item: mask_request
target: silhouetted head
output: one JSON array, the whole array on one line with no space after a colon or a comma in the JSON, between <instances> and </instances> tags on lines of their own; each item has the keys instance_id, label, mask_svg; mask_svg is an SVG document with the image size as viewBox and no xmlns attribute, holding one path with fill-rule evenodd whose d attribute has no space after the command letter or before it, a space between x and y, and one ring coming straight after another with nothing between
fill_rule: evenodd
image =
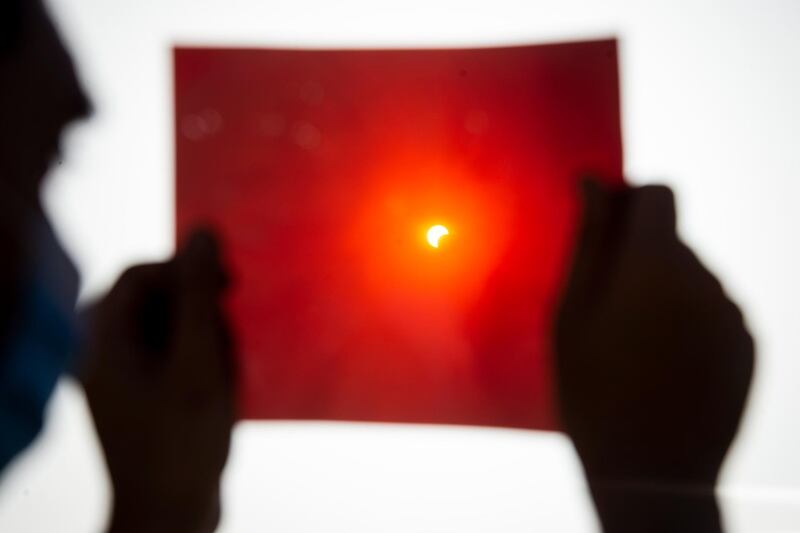
<instances>
[{"instance_id":1,"label":"silhouetted head","mask_svg":"<svg viewBox=\"0 0 800 533\"><path fill-rule=\"evenodd\" d=\"M40 188L49 166L58 155L61 132L72 121L87 114L89 105L76 77L72 62L39 0L1 0L0 5L0 168L0 319L0 469L35 438L42 425L44 408L61 373L67 368L77 340L73 314L78 287L78 274L57 239L40 206Z\"/></svg>"},{"instance_id":2,"label":"silhouetted head","mask_svg":"<svg viewBox=\"0 0 800 533\"><path fill-rule=\"evenodd\" d=\"M88 113L89 103L77 79L72 61L40 0L3 0L0 4L0 112L3 118L0 122L0 178L4 187L12 187L23 198L38 207L39 188L50 165L58 154L60 136L65 126Z\"/></svg>"}]
</instances>

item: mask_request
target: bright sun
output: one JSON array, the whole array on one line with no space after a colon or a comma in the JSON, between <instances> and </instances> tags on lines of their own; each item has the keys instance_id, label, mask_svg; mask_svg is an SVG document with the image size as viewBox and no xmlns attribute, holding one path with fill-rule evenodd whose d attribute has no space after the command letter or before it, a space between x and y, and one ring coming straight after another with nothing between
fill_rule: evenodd
<instances>
[{"instance_id":1,"label":"bright sun","mask_svg":"<svg viewBox=\"0 0 800 533\"><path fill-rule=\"evenodd\" d=\"M434 225L428 229L427 234L427 240L430 245L435 248L439 248L439 240L444 236L449 235L449 231L445 226L441 225Z\"/></svg>"}]
</instances>

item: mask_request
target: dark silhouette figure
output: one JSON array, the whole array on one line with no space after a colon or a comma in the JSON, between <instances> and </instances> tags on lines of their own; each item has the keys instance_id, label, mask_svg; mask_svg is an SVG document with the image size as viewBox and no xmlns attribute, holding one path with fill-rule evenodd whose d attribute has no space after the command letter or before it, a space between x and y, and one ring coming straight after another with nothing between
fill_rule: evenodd
<instances>
[{"instance_id":1,"label":"dark silhouette figure","mask_svg":"<svg viewBox=\"0 0 800 533\"><path fill-rule=\"evenodd\" d=\"M83 381L111 477L114 500L109 532L206 533L215 530L220 514L219 492L220 476L226 461L234 417L231 345L219 305L226 282L215 241L207 232L195 233L173 261L137 267L126 272L108 296L85 313L88 327L80 361L70 361L80 342L74 311L78 285L77 272L55 237L40 204L40 188L49 167L57 158L63 128L89 112L89 102L78 82L71 59L39 0L3 0L0 4L0 282L0 470L35 438L41 427L45 406L60 374L72 367Z\"/></svg>"},{"instance_id":2,"label":"dark silhouette figure","mask_svg":"<svg viewBox=\"0 0 800 533\"><path fill-rule=\"evenodd\" d=\"M716 532L722 529L713 489L723 460L737 430L750 383L754 360L754 346L738 308L731 302L716 279L677 237L673 195L666 187L652 186L635 189L609 190L591 181L584 183L585 208L581 242L557 320L556 363L563 422L580 456L602 524L606 532Z\"/></svg>"},{"instance_id":3,"label":"dark silhouette figure","mask_svg":"<svg viewBox=\"0 0 800 533\"><path fill-rule=\"evenodd\" d=\"M39 196L41 184L50 164L57 156L60 134L65 125L88 112L88 102L77 82L71 62L40 3L9 0L0 3L0 166L0 427L0 469L36 436L41 426L44 405L67 362L67 353L74 348L74 327L71 322L78 286L77 271L59 245L43 212Z\"/></svg>"},{"instance_id":4,"label":"dark silhouette figure","mask_svg":"<svg viewBox=\"0 0 800 533\"><path fill-rule=\"evenodd\" d=\"M112 480L115 501L110 528L112 532L209 532L215 529L220 517L219 481L228 455L232 427L235 419L234 398L234 375L230 357L231 345L219 302L226 283L213 237L197 231L177 257L167 263L136 266L125 272L110 293L87 313L90 333L82 379Z\"/></svg>"}]
</instances>

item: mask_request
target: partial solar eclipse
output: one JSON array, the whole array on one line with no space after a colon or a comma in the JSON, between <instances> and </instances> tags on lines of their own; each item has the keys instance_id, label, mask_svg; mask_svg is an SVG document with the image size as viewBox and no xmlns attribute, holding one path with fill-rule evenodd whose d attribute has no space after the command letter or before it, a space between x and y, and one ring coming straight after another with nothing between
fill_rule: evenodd
<instances>
[{"instance_id":1,"label":"partial solar eclipse","mask_svg":"<svg viewBox=\"0 0 800 533\"><path fill-rule=\"evenodd\" d=\"M427 234L427 240L430 246L438 249L440 239L444 236L449 235L449 231L445 226L441 225L434 225L428 229Z\"/></svg>"}]
</instances>

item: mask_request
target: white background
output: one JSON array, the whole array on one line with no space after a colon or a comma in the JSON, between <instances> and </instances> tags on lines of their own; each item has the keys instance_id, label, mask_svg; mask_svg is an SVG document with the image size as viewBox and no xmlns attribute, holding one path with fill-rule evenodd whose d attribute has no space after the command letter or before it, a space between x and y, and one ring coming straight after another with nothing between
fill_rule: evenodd
<instances>
[{"instance_id":1,"label":"white background","mask_svg":"<svg viewBox=\"0 0 800 533\"><path fill-rule=\"evenodd\" d=\"M270 46L444 46L544 42L614 36L620 37L627 176L633 183L664 182L677 191L681 232L744 308L759 348L756 378L741 434L726 464L721 490L731 531L800 531L800 326L797 242L800 148L800 1L617 1L407 0L399 3L362 0L50 0L50 4L94 102L97 114L89 123L73 129L66 139L67 161L55 174L46 194L49 208L84 274L84 298L104 291L127 264L167 257L172 248L172 143L170 47L175 43ZM595 531L597 527L571 445L558 434L463 428L332 424L247 424L237 429L225 487L225 532L450 532ZM47 431L35 446L5 474L0 487L0 532L90 532L102 530L108 503L108 484L82 396L74 386L64 383L52 404Z\"/></svg>"}]
</instances>

